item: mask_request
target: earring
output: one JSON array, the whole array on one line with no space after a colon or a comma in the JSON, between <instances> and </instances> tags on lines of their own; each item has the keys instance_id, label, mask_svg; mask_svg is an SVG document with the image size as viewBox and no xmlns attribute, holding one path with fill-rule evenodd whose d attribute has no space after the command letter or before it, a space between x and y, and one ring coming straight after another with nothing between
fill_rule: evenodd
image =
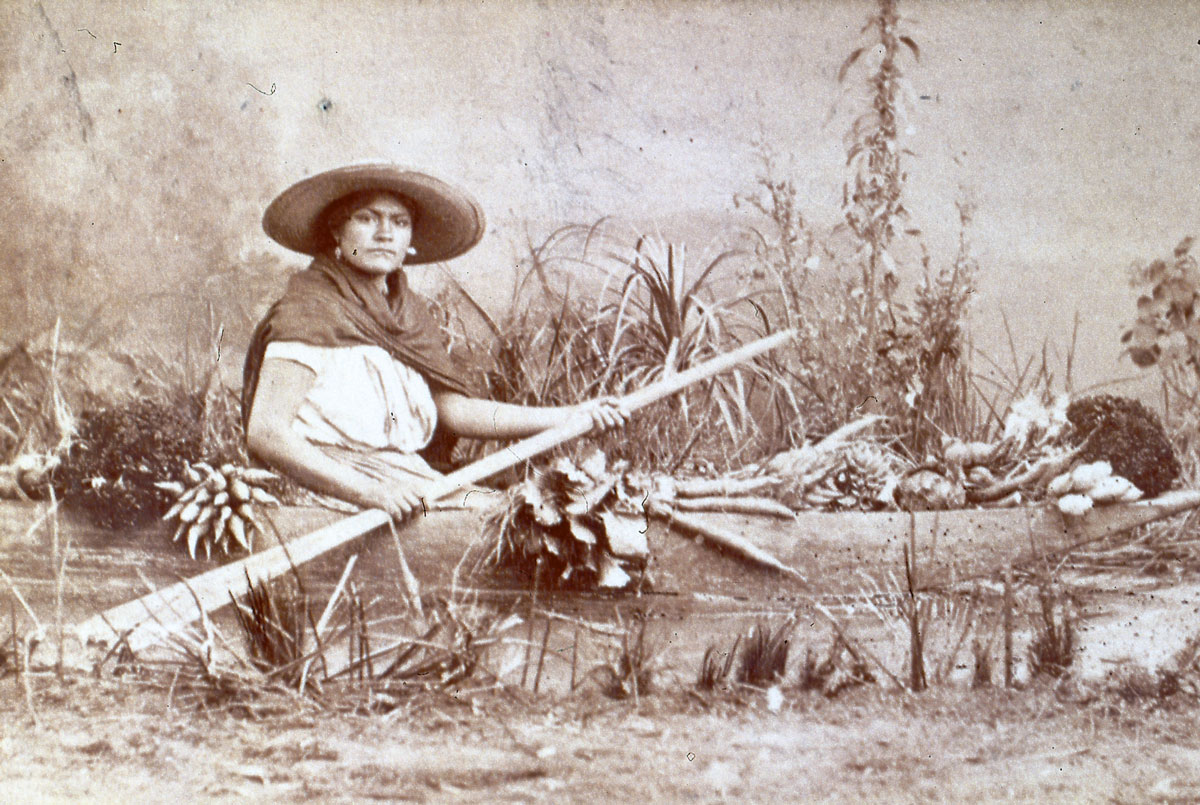
<instances>
[{"instance_id":1,"label":"earring","mask_svg":"<svg viewBox=\"0 0 1200 805\"><path fill-rule=\"evenodd\" d=\"M334 255L336 260L341 261L343 257L342 251L340 246L336 246L334 250Z\"/></svg>"},{"instance_id":2,"label":"earring","mask_svg":"<svg viewBox=\"0 0 1200 805\"><path fill-rule=\"evenodd\" d=\"M410 245L407 249L407 255L414 256L418 253L415 247Z\"/></svg>"}]
</instances>

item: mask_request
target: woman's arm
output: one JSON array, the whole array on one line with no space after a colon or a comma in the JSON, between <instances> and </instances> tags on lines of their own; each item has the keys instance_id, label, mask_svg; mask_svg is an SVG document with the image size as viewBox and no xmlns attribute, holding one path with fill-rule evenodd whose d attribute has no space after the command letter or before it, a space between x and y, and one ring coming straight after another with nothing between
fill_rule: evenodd
<instances>
[{"instance_id":1,"label":"woman's arm","mask_svg":"<svg viewBox=\"0 0 1200 805\"><path fill-rule=\"evenodd\" d=\"M416 486L406 489L384 484L332 459L293 430L292 424L300 407L316 379L316 375L311 369L293 361L269 358L263 362L246 430L247 447L251 453L308 487L366 507L382 509L397 520L405 518L420 507L420 489Z\"/></svg>"},{"instance_id":2,"label":"woman's arm","mask_svg":"<svg viewBox=\"0 0 1200 805\"><path fill-rule=\"evenodd\" d=\"M456 392L444 391L434 394L440 422L455 434L463 437L483 439L506 439L523 438L564 423L573 416L585 414L591 417L594 429L603 430L623 426L628 418L628 412L610 399L592 401L575 406L549 407L522 406L469 397Z\"/></svg>"}]
</instances>

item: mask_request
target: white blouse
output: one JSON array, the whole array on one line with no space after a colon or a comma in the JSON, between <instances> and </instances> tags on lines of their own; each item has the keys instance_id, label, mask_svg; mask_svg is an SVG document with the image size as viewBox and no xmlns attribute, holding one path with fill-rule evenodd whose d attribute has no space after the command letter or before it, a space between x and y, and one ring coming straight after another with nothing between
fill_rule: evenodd
<instances>
[{"instance_id":1,"label":"white blouse","mask_svg":"<svg viewBox=\"0 0 1200 805\"><path fill-rule=\"evenodd\" d=\"M276 341L268 344L263 360L282 359L302 364L316 373L316 380L299 409L291 427L310 442L356 449L365 448L413 453L429 444L437 421L437 410L427 383L419 373L393 358L381 347L370 345L339 347L318 347L294 341Z\"/></svg>"}]
</instances>

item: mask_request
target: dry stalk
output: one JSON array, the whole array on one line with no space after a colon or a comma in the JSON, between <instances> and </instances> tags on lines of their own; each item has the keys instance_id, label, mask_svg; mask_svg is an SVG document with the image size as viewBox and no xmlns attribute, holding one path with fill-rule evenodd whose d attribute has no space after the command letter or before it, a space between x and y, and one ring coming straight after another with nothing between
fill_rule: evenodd
<instances>
[{"instance_id":1,"label":"dry stalk","mask_svg":"<svg viewBox=\"0 0 1200 805\"><path fill-rule=\"evenodd\" d=\"M50 490L51 502L49 516L51 527L52 555L55 568L55 632L57 641L56 674L61 678L63 670L64 658L64 650L63 590L67 561L68 549L60 549L60 536L58 516L58 503L52 486Z\"/></svg>"},{"instance_id":2,"label":"dry stalk","mask_svg":"<svg viewBox=\"0 0 1200 805\"><path fill-rule=\"evenodd\" d=\"M42 723L35 706L30 677L30 649L28 641L20 641L19 657L18 661L20 669L18 673L22 681L26 706L36 729L41 730Z\"/></svg>"},{"instance_id":3,"label":"dry stalk","mask_svg":"<svg viewBox=\"0 0 1200 805\"><path fill-rule=\"evenodd\" d=\"M927 621L929 612L928 601L918 601L915 591L915 557L910 556L908 544L903 550L907 596L902 599L903 613L909 627L910 664L909 685L912 690L918 692L925 690L927 686L924 658L924 635L921 621Z\"/></svg>"},{"instance_id":4,"label":"dry stalk","mask_svg":"<svg viewBox=\"0 0 1200 805\"><path fill-rule=\"evenodd\" d=\"M533 693L536 695L539 691L542 672L553 621L547 618L536 671L533 686Z\"/></svg>"},{"instance_id":5,"label":"dry stalk","mask_svg":"<svg viewBox=\"0 0 1200 805\"><path fill-rule=\"evenodd\" d=\"M572 624L589 632L614 638L620 638L622 630L600 623L570 616L550 610L546 610L538 614L547 618Z\"/></svg>"},{"instance_id":6,"label":"dry stalk","mask_svg":"<svg viewBox=\"0 0 1200 805\"><path fill-rule=\"evenodd\" d=\"M898 689L906 693L910 692L908 687L897 677L867 648L851 641L847 636L846 631L837 617L821 602L813 600L811 605L828 620L836 634L857 663L864 666L863 657L867 658L887 676Z\"/></svg>"},{"instance_id":7,"label":"dry stalk","mask_svg":"<svg viewBox=\"0 0 1200 805\"><path fill-rule=\"evenodd\" d=\"M42 625L34 612L19 591L11 577L0 567L0 576L9 587L14 599L20 604L33 623L35 631L39 633L42 631Z\"/></svg>"},{"instance_id":8,"label":"dry stalk","mask_svg":"<svg viewBox=\"0 0 1200 805\"><path fill-rule=\"evenodd\" d=\"M397 556L401 580L403 584L402 589L409 607L420 617L424 617L420 595L419 585L408 564L394 523L389 520L388 525L394 544Z\"/></svg>"},{"instance_id":9,"label":"dry stalk","mask_svg":"<svg viewBox=\"0 0 1200 805\"><path fill-rule=\"evenodd\" d=\"M324 664L324 649L323 642L329 622L359 555L355 553L348 561L319 620L313 630L315 642L317 646L315 654L306 659L301 674L298 688L302 693L305 689L311 664L318 655Z\"/></svg>"},{"instance_id":10,"label":"dry stalk","mask_svg":"<svg viewBox=\"0 0 1200 805\"><path fill-rule=\"evenodd\" d=\"M578 653L580 634L580 627L576 626L574 630L574 635L572 648L571 671L569 690L573 693L576 688L576 682L578 659Z\"/></svg>"},{"instance_id":11,"label":"dry stalk","mask_svg":"<svg viewBox=\"0 0 1200 805\"><path fill-rule=\"evenodd\" d=\"M1013 614L1014 606L1012 572L1011 568L1006 568L1004 574L1003 585L1003 622L1004 644L1004 683L1006 688L1013 687L1014 667L1013 644Z\"/></svg>"}]
</instances>

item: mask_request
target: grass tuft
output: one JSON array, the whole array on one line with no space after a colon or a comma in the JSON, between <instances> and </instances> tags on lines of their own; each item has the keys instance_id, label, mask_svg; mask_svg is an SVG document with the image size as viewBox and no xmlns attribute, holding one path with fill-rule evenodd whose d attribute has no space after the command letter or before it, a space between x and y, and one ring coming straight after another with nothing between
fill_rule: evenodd
<instances>
[{"instance_id":1,"label":"grass tuft","mask_svg":"<svg viewBox=\"0 0 1200 805\"><path fill-rule=\"evenodd\" d=\"M710 693L727 686L732 668L736 658L741 636L739 635L735 640L732 646L727 652L722 652L716 644L708 646L703 656L696 686L701 691ZM724 660L720 659L724 653Z\"/></svg>"},{"instance_id":2,"label":"grass tuft","mask_svg":"<svg viewBox=\"0 0 1200 805\"><path fill-rule=\"evenodd\" d=\"M306 622L309 616L307 599L296 581L287 576L278 579L251 584L247 575L248 586L245 604L234 601L237 618L247 645L247 652L250 660L260 671L271 672L287 668L290 675L285 677L289 682L300 673L299 663L304 656Z\"/></svg>"},{"instance_id":3,"label":"grass tuft","mask_svg":"<svg viewBox=\"0 0 1200 805\"><path fill-rule=\"evenodd\" d=\"M1070 603L1055 585L1044 585L1039 588L1040 620L1035 625L1035 635L1029 647L1030 670L1036 675L1041 674L1056 678L1061 677L1067 673L1075 658L1074 653L1076 642L1076 625Z\"/></svg>"},{"instance_id":4,"label":"grass tuft","mask_svg":"<svg viewBox=\"0 0 1200 805\"><path fill-rule=\"evenodd\" d=\"M796 685L800 691L818 691L828 698L832 698L848 688L864 684L872 684L876 681L865 660L852 649L840 633L833 640L825 657L818 661L816 653L807 647L797 678Z\"/></svg>"},{"instance_id":5,"label":"grass tuft","mask_svg":"<svg viewBox=\"0 0 1200 805\"><path fill-rule=\"evenodd\" d=\"M631 622L622 625L619 648L610 660L592 670L599 682L601 691L611 698L622 700L633 698L635 702L652 691L654 677L658 669L659 650L645 639L649 616L639 614Z\"/></svg>"},{"instance_id":6,"label":"grass tuft","mask_svg":"<svg viewBox=\"0 0 1200 805\"><path fill-rule=\"evenodd\" d=\"M779 683L785 676L789 650L789 640L795 624L792 619L773 630L768 624L761 622L755 625L747 637L742 652L737 677L738 682L758 687L767 687Z\"/></svg>"}]
</instances>

